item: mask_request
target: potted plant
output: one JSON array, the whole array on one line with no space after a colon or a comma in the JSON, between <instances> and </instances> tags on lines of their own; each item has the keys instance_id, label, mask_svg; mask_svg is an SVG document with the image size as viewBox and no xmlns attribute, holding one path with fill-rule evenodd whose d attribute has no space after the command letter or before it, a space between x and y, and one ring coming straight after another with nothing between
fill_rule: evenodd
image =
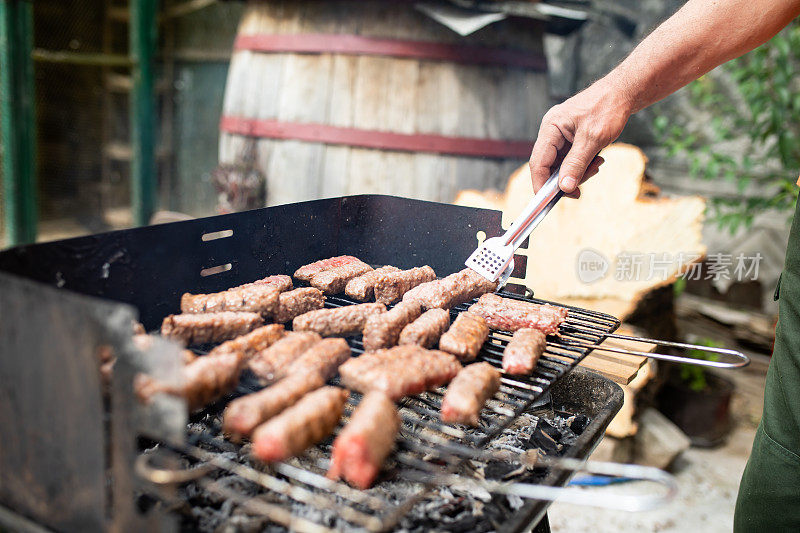
<instances>
[{"instance_id":1,"label":"potted plant","mask_svg":"<svg viewBox=\"0 0 800 533\"><path fill-rule=\"evenodd\" d=\"M734 384L705 367L687 364L672 365L666 381L657 397L658 409L679 427L690 439L693 446L712 447L723 442L731 428L730 403L734 388ZM697 350L690 350L689 356L696 358L716 361L718 356ZM709 339L703 339L696 344L713 347L717 347L721 344Z\"/></svg>"}]
</instances>

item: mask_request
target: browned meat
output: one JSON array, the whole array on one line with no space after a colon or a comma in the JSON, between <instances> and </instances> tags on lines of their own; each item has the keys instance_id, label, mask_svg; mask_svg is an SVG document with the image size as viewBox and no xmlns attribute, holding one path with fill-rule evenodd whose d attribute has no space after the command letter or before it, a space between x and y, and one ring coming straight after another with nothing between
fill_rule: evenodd
<instances>
[{"instance_id":1,"label":"browned meat","mask_svg":"<svg viewBox=\"0 0 800 533\"><path fill-rule=\"evenodd\" d=\"M345 255L322 260L300 267L294 274L294 278L303 281L310 281L313 276L320 272L355 262L361 262L358 258L351 256Z\"/></svg>"},{"instance_id":2,"label":"browned meat","mask_svg":"<svg viewBox=\"0 0 800 533\"><path fill-rule=\"evenodd\" d=\"M400 334L399 340L399 344L415 344L426 348L430 348L436 344L442 335L448 328L450 324L450 316L449 312L443 309L435 308L427 311L413 322L405 327ZM398 305L404 305L408 302L404 302Z\"/></svg>"},{"instance_id":3,"label":"browned meat","mask_svg":"<svg viewBox=\"0 0 800 533\"><path fill-rule=\"evenodd\" d=\"M395 401L405 396L416 394L447 383L457 374L461 366L451 354L436 350L427 350L415 345L405 345L375 352L369 352L348 361L339 368L342 383L349 388L364 393L371 391L382 391Z\"/></svg>"},{"instance_id":4,"label":"browned meat","mask_svg":"<svg viewBox=\"0 0 800 533\"><path fill-rule=\"evenodd\" d=\"M466 362L471 361L475 359L481 347L488 337L490 330L485 320L481 317L470 312L462 312L457 317L453 324L446 333L442 335L439 341L439 349L457 356L461 361Z\"/></svg>"},{"instance_id":5,"label":"browned meat","mask_svg":"<svg viewBox=\"0 0 800 533\"><path fill-rule=\"evenodd\" d=\"M286 333L282 324L269 324L258 328L246 334L231 340L224 342L213 349L208 355L216 355L224 352L228 352L232 351L241 353L245 362L252 358L256 353L266 349L276 342L280 340Z\"/></svg>"},{"instance_id":6,"label":"browned meat","mask_svg":"<svg viewBox=\"0 0 800 533\"><path fill-rule=\"evenodd\" d=\"M399 304L385 313L370 316L367 320L363 332L363 343L365 350L370 351L391 347L397 344L398 339L403 328L419 317L422 311L420 306L415 302L407 302Z\"/></svg>"},{"instance_id":7,"label":"browned meat","mask_svg":"<svg viewBox=\"0 0 800 533\"><path fill-rule=\"evenodd\" d=\"M245 311L259 313L266 316L272 314L277 309L280 292L278 288L267 284L252 284L246 287L237 287L216 293L195 295L187 293L183 294L181 300L181 312L186 313L208 313L224 311L235 311L240 312Z\"/></svg>"},{"instance_id":8,"label":"browned meat","mask_svg":"<svg viewBox=\"0 0 800 533\"><path fill-rule=\"evenodd\" d=\"M537 329L547 334L554 334L558 332L559 325L566 320L568 313L567 309L546 304L542 305L503 297L495 294L485 294L474 304L470 306L469 311L482 316L492 329L507 331L515 331L522 328L530 328Z\"/></svg>"},{"instance_id":9,"label":"browned meat","mask_svg":"<svg viewBox=\"0 0 800 533\"><path fill-rule=\"evenodd\" d=\"M181 342L185 345L189 345L218 342L229 340L249 332L263 324L263 319L259 314L247 312L234 312L226 311L216 313L171 315L166 317L162 324L161 332L163 336Z\"/></svg>"},{"instance_id":10,"label":"browned meat","mask_svg":"<svg viewBox=\"0 0 800 533\"><path fill-rule=\"evenodd\" d=\"M500 388L500 372L488 363L481 362L468 365L461 370L448 387L441 406L441 420L446 423L456 423L477 426L479 422L480 411L488 398L492 397Z\"/></svg>"},{"instance_id":11,"label":"browned meat","mask_svg":"<svg viewBox=\"0 0 800 533\"><path fill-rule=\"evenodd\" d=\"M377 282L374 288L375 301L388 305L401 300L404 294L411 289L421 284L435 279L436 275L434 271L431 267L427 266L419 267L397 272L390 272L382 276Z\"/></svg>"},{"instance_id":12,"label":"browned meat","mask_svg":"<svg viewBox=\"0 0 800 533\"><path fill-rule=\"evenodd\" d=\"M284 275L272 275L248 284L242 285L242 287L248 287L254 285L268 285L276 287L281 292L292 290L293 284L290 276Z\"/></svg>"},{"instance_id":13,"label":"browned meat","mask_svg":"<svg viewBox=\"0 0 800 533\"><path fill-rule=\"evenodd\" d=\"M393 272L400 272L399 268L392 266L384 266L350 280L345 287L345 294L354 299L360 301L366 301L372 299L374 295L374 288L378 280L385 274Z\"/></svg>"},{"instance_id":14,"label":"browned meat","mask_svg":"<svg viewBox=\"0 0 800 533\"><path fill-rule=\"evenodd\" d=\"M538 329L523 328L516 331L504 351L502 361L502 366L505 373L520 375L528 375L533 371L539 359L546 347L546 335Z\"/></svg>"},{"instance_id":15,"label":"browned meat","mask_svg":"<svg viewBox=\"0 0 800 533\"><path fill-rule=\"evenodd\" d=\"M345 336L360 333L363 329L367 319L371 315L383 313L387 310L384 305L376 303L367 303L330 309L322 309L308 312L295 318L293 322L293 330L298 331L315 331L323 336Z\"/></svg>"},{"instance_id":16,"label":"browned meat","mask_svg":"<svg viewBox=\"0 0 800 533\"><path fill-rule=\"evenodd\" d=\"M341 417L345 403L349 395L348 391L335 387L324 387L304 396L300 401L277 416L257 427L253 434L253 452L256 457L267 462L280 461L301 453L307 448L323 439L333 431Z\"/></svg>"},{"instance_id":17,"label":"browned meat","mask_svg":"<svg viewBox=\"0 0 800 533\"><path fill-rule=\"evenodd\" d=\"M400 418L393 402L382 392L371 392L366 394L352 415L349 422L334 441L328 477L332 479L343 478L362 490L368 489L376 478L385 459L390 453L400 426Z\"/></svg>"},{"instance_id":18,"label":"browned meat","mask_svg":"<svg viewBox=\"0 0 800 533\"><path fill-rule=\"evenodd\" d=\"M498 282L490 282L471 269L467 268L456 273L449 275L442 279L424 283L406 292L403 297L403 301L419 301L425 309L439 308L448 309L467 302L483 294L497 291Z\"/></svg>"},{"instance_id":19,"label":"browned meat","mask_svg":"<svg viewBox=\"0 0 800 533\"><path fill-rule=\"evenodd\" d=\"M134 382L134 389L140 400L147 404L156 393L164 393L184 398L190 411L199 409L232 391L238 383L243 357L241 352L228 351L217 355L200 357L183 368L183 380L176 384L160 382L151 376L144 374L137 375Z\"/></svg>"},{"instance_id":20,"label":"browned meat","mask_svg":"<svg viewBox=\"0 0 800 533\"><path fill-rule=\"evenodd\" d=\"M326 381L334 376L338 368L346 361L350 358L351 352L349 345L344 339L338 338L325 339L313 345L307 350L288 367L287 374L298 374L305 375L315 373L319 373Z\"/></svg>"},{"instance_id":21,"label":"browned meat","mask_svg":"<svg viewBox=\"0 0 800 533\"><path fill-rule=\"evenodd\" d=\"M323 308L324 304L324 296L317 288L300 288L280 294L278 306L273 316L274 321L280 323L288 322L294 319L295 317L310 311Z\"/></svg>"},{"instance_id":22,"label":"browned meat","mask_svg":"<svg viewBox=\"0 0 800 533\"><path fill-rule=\"evenodd\" d=\"M282 378L286 375L290 365L308 349L323 339L319 334L309 331L302 332L288 332L286 336L268 348L259 352L252 357L248 364L250 370L264 383L272 383Z\"/></svg>"},{"instance_id":23,"label":"browned meat","mask_svg":"<svg viewBox=\"0 0 800 533\"><path fill-rule=\"evenodd\" d=\"M373 270L369 265L360 261L347 263L347 264L323 271L314 275L310 280L311 286L317 288L325 294L331 295L343 292L348 282L355 278Z\"/></svg>"},{"instance_id":24,"label":"browned meat","mask_svg":"<svg viewBox=\"0 0 800 533\"><path fill-rule=\"evenodd\" d=\"M269 387L265 388L258 392L235 399L225 409L223 417L223 430L232 440L237 441L249 437L257 426L277 415L287 408L293 405L306 394L323 386L326 382L318 372L305 375L297 374L288 376Z\"/></svg>"}]
</instances>

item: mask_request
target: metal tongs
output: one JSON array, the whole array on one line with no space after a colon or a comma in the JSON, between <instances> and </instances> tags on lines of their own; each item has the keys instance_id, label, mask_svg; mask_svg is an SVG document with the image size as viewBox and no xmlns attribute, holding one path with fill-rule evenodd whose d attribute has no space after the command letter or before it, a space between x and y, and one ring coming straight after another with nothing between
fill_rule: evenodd
<instances>
[{"instance_id":1,"label":"metal tongs","mask_svg":"<svg viewBox=\"0 0 800 533\"><path fill-rule=\"evenodd\" d=\"M464 264L490 281L498 281L500 289L506 284L514 268L513 254L550 211L565 193L558 186L560 168L553 172L546 182L506 232L501 236L488 239L472 253Z\"/></svg>"},{"instance_id":2,"label":"metal tongs","mask_svg":"<svg viewBox=\"0 0 800 533\"><path fill-rule=\"evenodd\" d=\"M506 284L514 268L513 254L525 240L564 195L558 184L560 168L551 174L547 181L509 228L504 235L485 240L468 258L465 265L489 280L499 282L498 289ZM731 362L678 356L577 343L570 343L575 346L630 355L635 355L679 363L684 363L717 368L740 368L748 365L750 360L744 353L735 350L623 335L609 333L604 337L624 340L635 341L685 349L690 349L733 357L736 360ZM572 326L576 330L583 332L579 328Z\"/></svg>"}]
</instances>

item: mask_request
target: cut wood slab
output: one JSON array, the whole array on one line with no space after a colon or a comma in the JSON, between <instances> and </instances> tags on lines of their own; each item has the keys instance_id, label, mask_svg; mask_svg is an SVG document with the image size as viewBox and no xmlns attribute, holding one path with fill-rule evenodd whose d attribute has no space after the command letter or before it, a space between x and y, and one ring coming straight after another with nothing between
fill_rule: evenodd
<instances>
[{"instance_id":1,"label":"cut wood slab","mask_svg":"<svg viewBox=\"0 0 800 533\"><path fill-rule=\"evenodd\" d=\"M625 144L614 144L601 151L605 161L598 174L583 185L581 200L561 200L531 235L529 248L516 252L529 257L524 278L511 280L531 288L539 297L606 311L624 318L634 311L637 301L653 289L670 283L693 262L701 259L707 250L700 239L706 201L699 197L657 197L657 188L645 182L646 157L637 147ZM455 200L455 204L500 209L503 213L503 223L506 228L523 209L533 194L528 165L523 165L511 176L504 194L498 196L496 191L462 191ZM585 263L597 268L588 273L579 267Z\"/></svg>"},{"instance_id":2,"label":"cut wood slab","mask_svg":"<svg viewBox=\"0 0 800 533\"><path fill-rule=\"evenodd\" d=\"M647 361L647 357L604 351L600 349L595 349L579 365L598 373L622 385L627 385L633 381L639 370ZM604 341L600 346L610 348L644 352L655 352L657 345L650 343L624 340L611 338ZM617 332L624 335L635 335L635 331L629 327L622 325Z\"/></svg>"}]
</instances>

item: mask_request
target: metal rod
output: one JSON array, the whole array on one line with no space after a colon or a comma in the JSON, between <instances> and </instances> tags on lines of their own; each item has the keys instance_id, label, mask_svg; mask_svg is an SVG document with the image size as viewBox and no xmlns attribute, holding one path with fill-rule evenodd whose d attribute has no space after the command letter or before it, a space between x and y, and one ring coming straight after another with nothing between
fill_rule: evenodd
<instances>
[{"instance_id":1,"label":"metal rod","mask_svg":"<svg viewBox=\"0 0 800 533\"><path fill-rule=\"evenodd\" d=\"M67 64L87 66L122 67L129 67L133 66L133 62L130 56L119 54L91 53L82 53L63 51L54 51L37 48L32 51L32 57L34 61L52 63Z\"/></svg>"},{"instance_id":2,"label":"metal rod","mask_svg":"<svg viewBox=\"0 0 800 533\"><path fill-rule=\"evenodd\" d=\"M7 244L14 245L35 242L37 233L36 148L36 130L34 101L35 91L33 67L31 52L33 48L33 2L21 0L0 0L0 121L2 125L2 149L4 193L4 214Z\"/></svg>"},{"instance_id":3,"label":"metal rod","mask_svg":"<svg viewBox=\"0 0 800 533\"><path fill-rule=\"evenodd\" d=\"M157 42L157 12L158 0L133 0L131 3L130 48L133 65L132 71L131 112L131 143L132 147L131 176L131 192L134 225L147 225L155 210L157 170L154 147L156 135L156 100L154 88L154 59Z\"/></svg>"}]
</instances>

